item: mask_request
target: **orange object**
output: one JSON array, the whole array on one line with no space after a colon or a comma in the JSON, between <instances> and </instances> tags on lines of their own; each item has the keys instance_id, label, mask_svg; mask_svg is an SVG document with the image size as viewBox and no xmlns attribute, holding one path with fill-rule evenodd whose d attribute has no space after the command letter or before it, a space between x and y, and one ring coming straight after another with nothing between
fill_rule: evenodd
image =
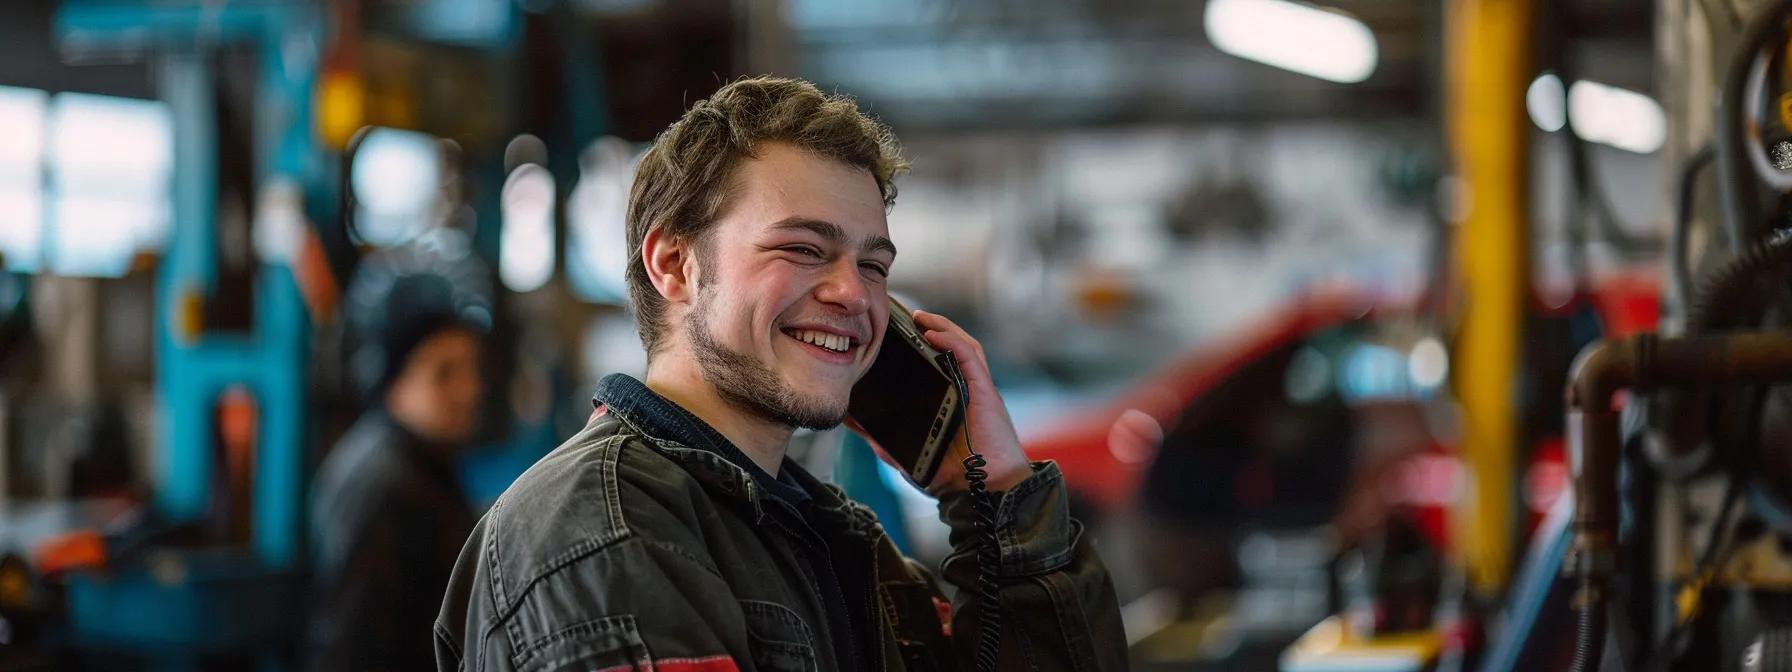
<instances>
[{"instance_id":1,"label":"orange object","mask_svg":"<svg viewBox=\"0 0 1792 672\"><path fill-rule=\"evenodd\" d=\"M248 388L237 386L225 390L218 399L216 408L218 433L227 485L223 496L227 510L226 516L231 540L247 540L251 538L252 487L254 479L259 416L257 400Z\"/></svg>"},{"instance_id":2,"label":"orange object","mask_svg":"<svg viewBox=\"0 0 1792 672\"><path fill-rule=\"evenodd\" d=\"M322 244L313 228L307 226L295 262L292 266L296 282L303 298L310 311L314 323L323 324L333 320L339 303L340 290Z\"/></svg>"},{"instance_id":3,"label":"orange object","mask_svg":"<svg viewBox=\"0 0 1792 672\"><path fill-rule=\"evenodd\" d=\"M204 297L200 289L194 286L186 286L181 289L173 303L174 317L173 323L175 340L182 345L191 346L198 342L204 329Z\"/></svg>"},{"instance_id":4,"label":"orange object","mask_svg":"<svg viewBox=\"0 0 1792 672\"><path fill-rule=\"evenodd\" d=\"M332 71L320 76L316 98L317 133L324 145L338 151L346 148L356 132L365 125L367 92L363 80L355 72Z\"/></svg>"},{"instance_id":5,"label":"orange object","mask_svg":"<svg viewBox=\"0 0 1792 672\"><path fill-rule=\"evenodd\" d=\"M103 539L97 530L81 530L51 538L37 547L35 555L35 563L44 575L53 576L69 571L83 569L105 569L108 559Z\"/></svg>"},{"instance_id":6,"label":"orange object","mask_svg":"<svg viewBox=\"0 0 1792 672\"><path fill-rule=\"evenodd\" d=\"M1086 315L1098 319L1108 319L1116 317L1136 301L1135 292L1122 276L1117 273L1101 269L1086 269L1075 277L1074 295L1077 304Z\"/></svg>"}]
</instances>

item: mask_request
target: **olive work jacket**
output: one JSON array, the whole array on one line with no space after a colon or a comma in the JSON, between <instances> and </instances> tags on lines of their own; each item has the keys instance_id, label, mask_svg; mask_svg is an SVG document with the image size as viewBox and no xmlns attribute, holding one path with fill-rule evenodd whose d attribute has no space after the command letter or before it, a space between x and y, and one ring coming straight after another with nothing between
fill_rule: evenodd
<instances>
[{"instance_id":1,"label":"olive work jacket","mask_svg":"<svg viewBox=\"0 0 1792 672\"><path fill-rule=\"evenodd\" d=\"M786 460L783 465L812 496L808 526L798 526L747 472L716 453L648 434L629 408L608 408L593 416L585 428L525 472L479 521L457 561L434 631L438 670L610 671L839 670L819 583L798 555L805 543L824 543L856 623L867 624L856 648L874 670L972 670L981 609L973 597L979 571L971 501L966 494L947 495L939 507L954 550L943 563L943 575L960 590L948 606L930 572L898 552L870 510ZM1049 461L1008 492L998 494L1001 670L1122 670L1128 665L1114 586L1078 522L1070 518L1062 475Z\"/></svg>"}]
</instances>

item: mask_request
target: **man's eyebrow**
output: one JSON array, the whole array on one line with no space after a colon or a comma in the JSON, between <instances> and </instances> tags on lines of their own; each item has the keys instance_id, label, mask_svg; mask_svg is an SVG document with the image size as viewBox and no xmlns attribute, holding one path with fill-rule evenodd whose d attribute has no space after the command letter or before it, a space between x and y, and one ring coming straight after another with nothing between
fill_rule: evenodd
<instances>
[{"instance_id":1,"label":"man's eyebrow","mask_svg":"<svg viewBox=\"0 0 1792 672\"><path fill-rule=\"evenodd\" d=\"M839 244L845 243L848 236L842 228L830 222L799 216L791 216L772 224L773 229L797 228L807 230L832 243ZM879 235L873 235L865 240L860 246L861 253L867 254L877 251L886 251L894 257L897 253L897 248L889 238Z\"/></svg>"},{"instance_id":2,"label":"man's eyebrow","mask_svg":"<svg viewBox=\"0 0 1792 672\"><path fill-rule=\"evenodd\" d=\"M897 255L897 249L893 242L886 237L879 235L875 235L866 239L860 247L863 254L868 254L878 251L886 251L893 257Z\"/></svg>"}]
</instances>

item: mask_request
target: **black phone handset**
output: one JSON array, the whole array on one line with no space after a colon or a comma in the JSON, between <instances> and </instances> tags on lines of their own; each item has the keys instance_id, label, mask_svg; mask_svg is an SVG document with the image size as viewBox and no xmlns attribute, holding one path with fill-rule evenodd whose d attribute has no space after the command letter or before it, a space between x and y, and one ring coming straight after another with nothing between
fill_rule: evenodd
<instances>
[{"instance_id":1,"label":"black phone handset","mask_svg":"<svg viewBox=\"0 0 1792 672\"><path fill-rule=\"evenodd\" d=\"M971 438L970 418L968 411L968 386L952 352L939 353L936 361L958 389L957 406L962 418L967 456L963 461L969 495L972 499L978 538L978 555L979 565L977 597L981 605L981 627L976 652L976 666L983 672L996 671L1001 638L1000 605L996 573L1000 552L999 543L995 536L996 522L996 508L993 494L987 490L987 461L976 450Z\"/></svg>"}]
</instances>

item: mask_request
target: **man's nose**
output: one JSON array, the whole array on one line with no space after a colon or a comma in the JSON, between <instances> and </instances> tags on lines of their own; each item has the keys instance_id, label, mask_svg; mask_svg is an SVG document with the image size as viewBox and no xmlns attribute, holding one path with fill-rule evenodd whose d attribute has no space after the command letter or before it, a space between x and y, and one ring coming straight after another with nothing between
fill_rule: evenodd
<instances>
[{"instance_id":1,"label":"man's nose","mask_svg":"<svg viewBox=\"0 0 1792 672\"><path fill-rule=\"evenodd\" d=\"M855 261L842 260L833 264L816 293L817 299L823 302L838 305L848 314L862 314L870 308L871 294L859 272Z\"/></svg>"}]
</instances>

